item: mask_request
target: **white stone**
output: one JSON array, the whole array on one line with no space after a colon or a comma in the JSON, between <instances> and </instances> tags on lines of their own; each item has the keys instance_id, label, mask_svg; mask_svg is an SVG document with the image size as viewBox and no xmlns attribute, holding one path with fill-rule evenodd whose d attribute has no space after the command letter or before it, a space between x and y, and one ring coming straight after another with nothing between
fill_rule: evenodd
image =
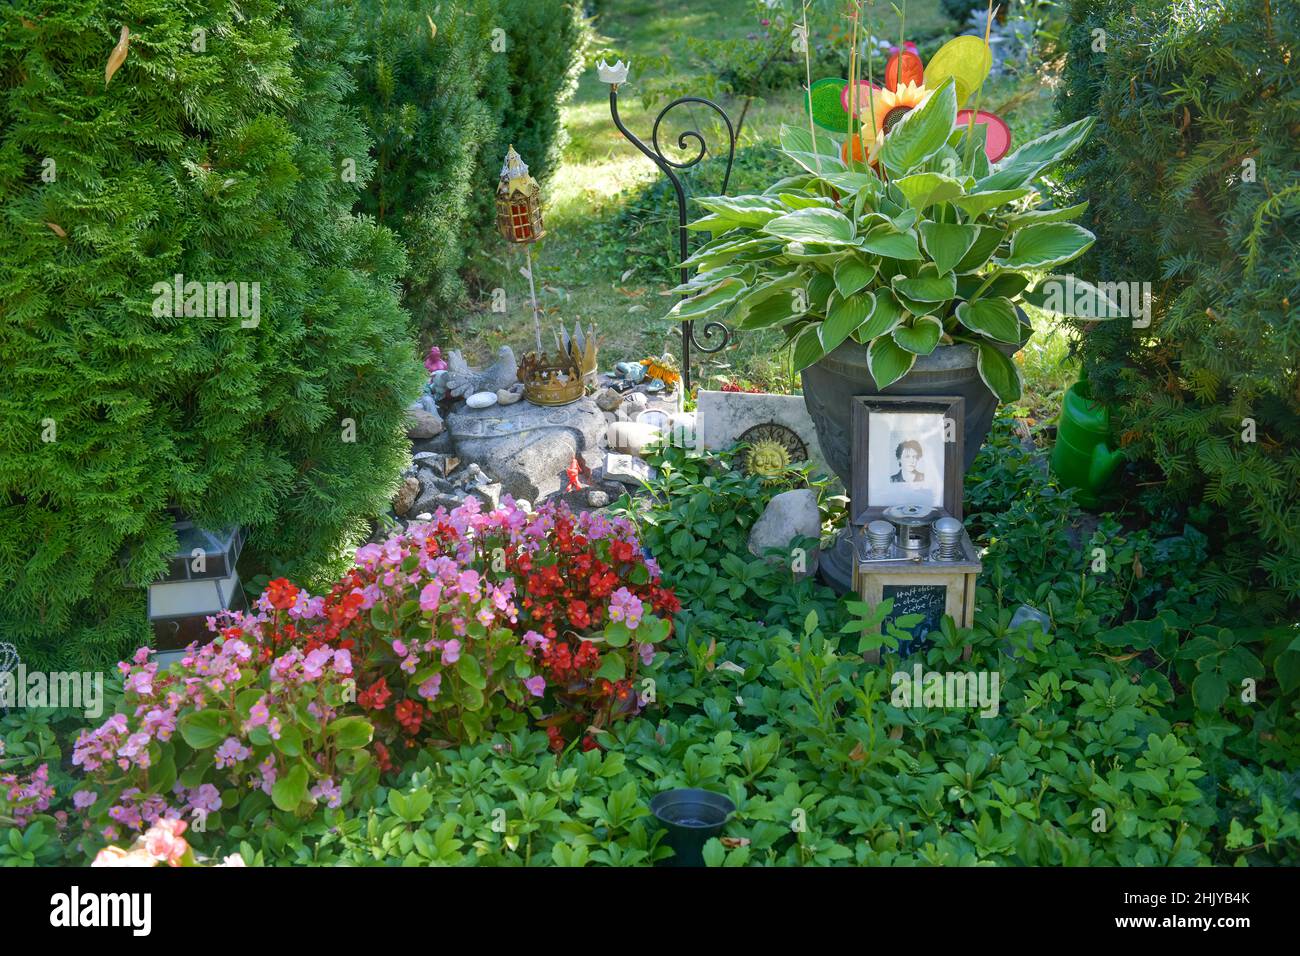
<instances>
[{"instance_id":1,"label":"white stone","mask_svg":"<svg viewBox=\"0 0 1300 956\"><path fill-rule=\"evenodd\" d=\"M616 451L641 457L645 448L662 437L662 430L649 424L634 422L616 422L608 426L606 436L609 447Z\"/></svg>"},{"instance_id":2,"label":"white stone","mask_svg":"<svg viewBox=\"0 0 1300 956\"><path fill-rule=\"evenodd\" d=\"M809 538L819 541L821 530L821 521L816 492L811 489L796 489L775 495L751 530L748 542L749 551L757 557L769 557L774 562L784 563L801 577L816 570L818 550L816 545L806 545L810 550L801 556L790 550L795 538ZM764 555L768 549L780 549L784 557ZM801 567L793 567L801 557Z\"/></svg>"},{"instance_id":3,"label":"white stone","mask_svg":"<svg viewBox=\"0 0 1300 956\"><path fill-rule=\"evenodd\" d=\"M634 486L642 484L657 477L657 472L643 460L626 454L606 453L603 469L604 477Z\"/></svg>"},{"instance_id":4,"label":"white stone","mask_svg":"<svg viewBox=\"0 0 1300 956\"><path fill-rule=\"evenodd\" d=\"M490 407L498 403L498 397L496 393L483 391L471 394L465 400L467 407L474 409L482 409Z\"/></svg>"},{"instance_id":5,"label":"white stone","mask_svg":"<svg viewBox=\"0 0 1300 956\"><path fill-rule=\"evenodd\" d=\"M496 393L496 398L498 403L503 406L513 404L521 399L523 394L522 385L517 388L498 389Z\"/></svg>"}]
</instances>

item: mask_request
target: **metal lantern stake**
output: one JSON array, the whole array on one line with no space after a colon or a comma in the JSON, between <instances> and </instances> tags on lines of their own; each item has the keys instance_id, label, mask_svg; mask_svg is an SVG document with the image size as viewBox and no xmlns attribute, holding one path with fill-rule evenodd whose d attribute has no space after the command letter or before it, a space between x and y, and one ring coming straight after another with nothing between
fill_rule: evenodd
<instances>
[{"instance_id":1,"label":"metal lantern stake","mask_svg":"<svg viewBox=\"0 0 1300 956\"><path fill-rule=\"evenodd\" d=\"M680 261L688 259L687 201L684 186L676 171L688 169L700 163L708 151L704 137L698 130L687 130L677 136L677 148L687 150L692 142L698 150L693 157L679 161L666 156L659 143L659 128L666 114L682 104L697 103L716 112L725 122L728 134L727 166L722 183L721 194L726 194L735 154L736 133L728 114L717 104L705 98L689 96L674 99L657 114L651 130L651 148L625 127L618 113L618 86L626 81L629 65L620 60L612 66L602 60L597 65L600 80L610 85L610 108L613 121L620 133L655 164L667 176L675 191L678 209L678 242ZM708 321L703 328L703 342L695 337L694 322L688 319L682 322L682 370L684 393L689 394L691 387L691 371L690 360L692 347L705 354L719 353L730 342L731 332L719 321ZM689 267L682 266L680 270L681 283L685 284L689 277ZM717 344L709 344L716 335L721 337Z\"/></svg>"}]
</instances>

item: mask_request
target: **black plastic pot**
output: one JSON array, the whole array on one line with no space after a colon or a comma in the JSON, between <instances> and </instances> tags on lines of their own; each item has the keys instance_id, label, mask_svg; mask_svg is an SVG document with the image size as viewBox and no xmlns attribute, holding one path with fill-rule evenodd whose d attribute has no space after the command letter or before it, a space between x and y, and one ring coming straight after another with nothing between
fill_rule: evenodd
<instances>
[{"instance_id":1,"label":"black plastic pot","mask_svg":"<svg viewBox=\"0 0 1300 956\"><path fill-rule=\"evenodd\" d=\"M699 789L678 789L658 794L651 799L649 806L652 813L667 830L666 843L674 850L675 856L664 865L682 867L704 867L702 849L708 840L721 834L727 821L736 808L733 802L724 795Z\"/></svg>"}]
</instances>

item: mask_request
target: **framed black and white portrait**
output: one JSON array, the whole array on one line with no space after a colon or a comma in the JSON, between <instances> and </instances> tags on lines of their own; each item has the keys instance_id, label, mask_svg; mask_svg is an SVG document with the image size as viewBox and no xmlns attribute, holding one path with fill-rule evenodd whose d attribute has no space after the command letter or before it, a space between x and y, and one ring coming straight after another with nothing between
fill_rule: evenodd
<instances>
[{"instance_id":1,"label":"framed black and white portrait","mask_svg":"<svg viewBox=\"0 0 1300 956\"><path fill-rule=\"evenodd\" d=\"M960 519L962 498L962 460L963 398L948 396L861 396L854 398L853 425L853 467L851 497L854 516L899 505L938 509Z\"/></svg>"}]
</instances>

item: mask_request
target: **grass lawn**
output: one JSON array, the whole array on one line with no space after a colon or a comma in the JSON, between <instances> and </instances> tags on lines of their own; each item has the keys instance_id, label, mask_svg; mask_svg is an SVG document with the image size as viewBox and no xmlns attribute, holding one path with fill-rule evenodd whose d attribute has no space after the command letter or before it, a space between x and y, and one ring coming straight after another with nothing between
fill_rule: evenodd
<instances>
[{"instance_id":1,"label":"grass lawn","mask_svg":"<svg viewBox=\"0 0 1300 956\"><path fill-rule=\"evenodd\" d=\"M576 94L564 112L568 140L562 166L547 186L546 238L533 249L539 299L548 325L595 322L602 337L602 366L666 351L681 354L677 323L665 317L672 302L661 293L676 282L669 257L675 238L675 208L670 191L659 190L657 208L645 215L623 216L626 204L663 177L652 164L619 134L609 116L608 87L597 79L594 62L601 57L631 62L630 81L620 89L620 114L628 128L648 141L654 116L667 99L642 107L642 93L649 84L691 83L705 71L683 44L688 35L741 40L761 29L747 0L613 0L595 22L596 38ZM459 344L481 359L508 343L518 352L532 346L523 252L500 244L475 265L487 289L506 288L508 312L490 312L488 294L452 322ZM708 357L694 352L694 382L710 388L726 377L776 391L798 391L779 332L742 335L727 351ZM800 89L792 85L749 104L738 144L738 167L730 193L760 190L774 169L770 153L782 123L805 123ZM1069 343L1042 317L1034 318L1040 332L1024 352L1023 365L1027 386L1024 402L1033 421L1052 415L1073 372L1061 364ZM985 103L1011 123L1015 143L1037 134L1051 122L1052 76L1039 74L991 79L985 88ZM937 0L912 0L907 11L908 37L920 41L957 32ZM711 148L725 144L725 133L706 108L684 107L667 119L661 141L670 142L677 131L697 124ZM690 184L705 193L719 190L721 165L713 161ZM895 13L878 12L869 25L877 36L896 37L899 25ZM720 103L735 119L745 104L723 96ZM628 256L629 246L650 247L654 256Z\"/></svg>"}]
</instances>

